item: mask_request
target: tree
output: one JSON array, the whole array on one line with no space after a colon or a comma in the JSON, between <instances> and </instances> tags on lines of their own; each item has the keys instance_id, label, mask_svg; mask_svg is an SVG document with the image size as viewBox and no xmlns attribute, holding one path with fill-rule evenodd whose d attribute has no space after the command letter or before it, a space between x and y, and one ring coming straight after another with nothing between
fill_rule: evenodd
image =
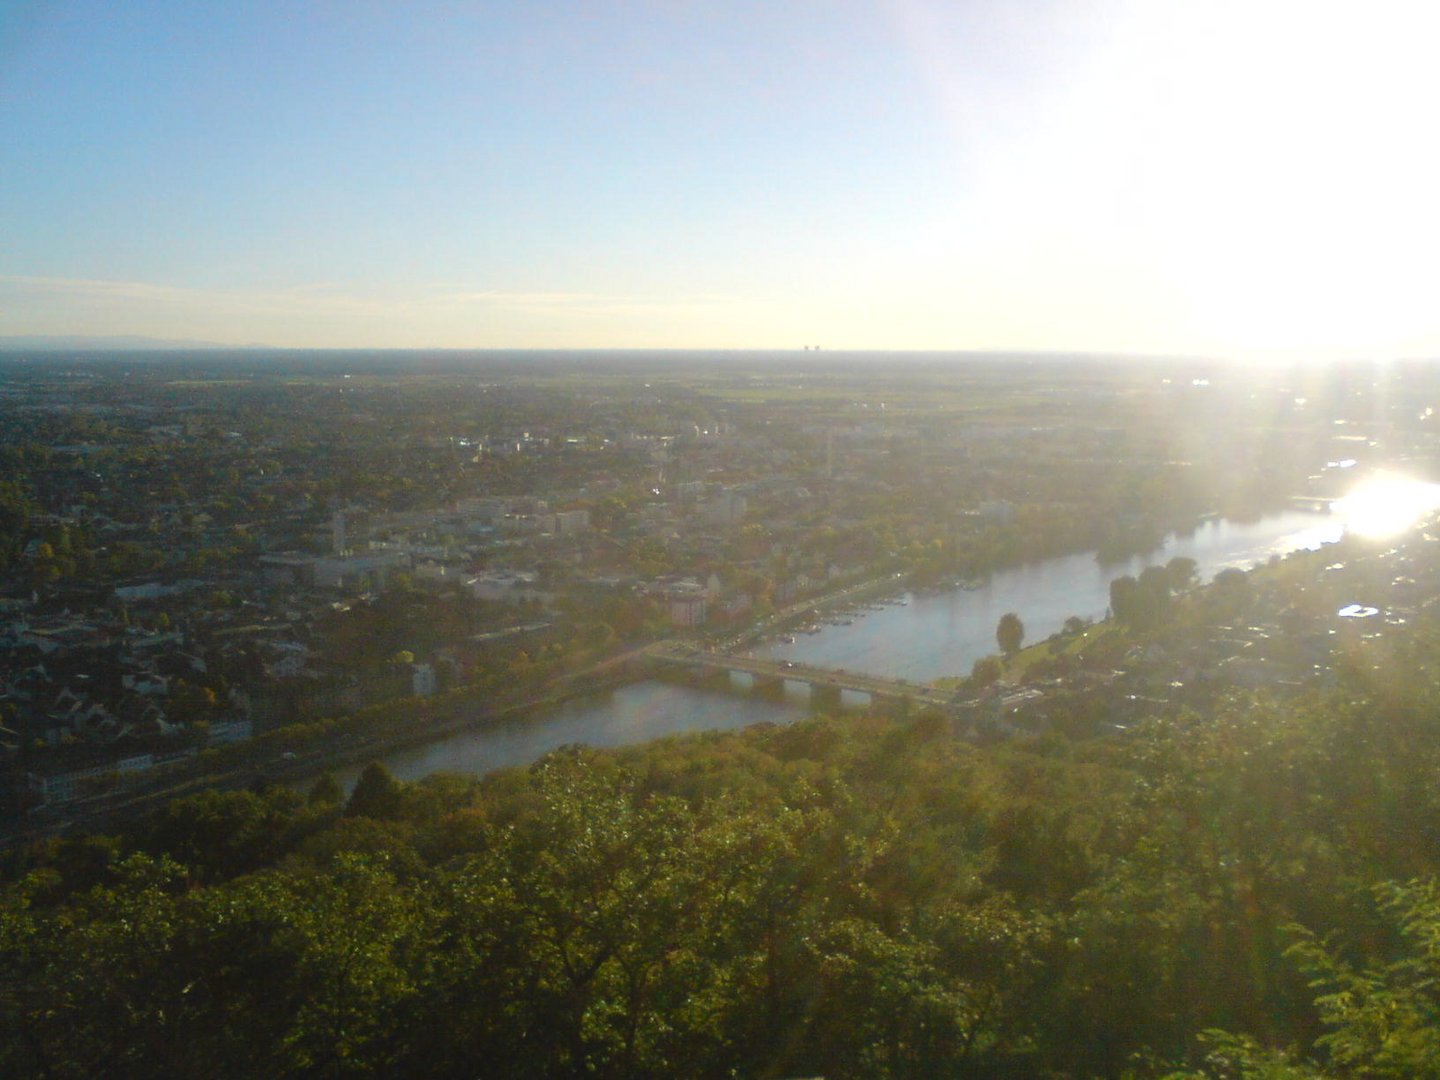
<instances>
[{"instance_id":1,"label":"tree","mask_svg":"<svg viewBox=\"0 0 1440 1080\"><path fill-rule=\"evenodd\" d=\"M1436 978L1440 939L1440 889L1433 881L1385 882L1372 887L1382 914L1398 933L1401 954L1388 964L1358 970L1339 955L1334 944L1303 931L1288 953L1309 978L1311 988L1327 991L1314 999L1321 1021L1331 1030L1317 1042L1345 1075L1384 1078L1435 1076L1440 1058L1440 1029L1435 1022L1437 1003Z\"/></svg>"},{"instance_id":2,"label":"tree","mask_svg":"<svg viewBox=\"0 0 1440 1080\"><path fill-rule=\"evenodd\" d=\"M384 819L393 819L399 815L401 796L401 785L383 764L372 762L363 769L344 811L346 816L363 816Z\"/></svg>"},{"instance_id":3,"label":"tree","mask_svg":"<svg viewBox=\"0 0 1440 1080\"><path fill-rule=\"evenodd\" d=\"M1214 582L1217 592L1228 594L1243 594L1249 591L1249 580L1244 570L1232 567L1221 570L1215 575Z\"/></svg>"},{"instance_id":4,"label":"tree","mask_svg":"<svg viewBox=\"0 0 1440 1080\"><path fill-rule=\"evenodd\" d=\"M1157 626L1164 623L1169 617L1171 600L1172 578L1165 568L1153 566L1143 570L1138 579L1137 585L1145 595L1148 610L1148 625Z\"/></svg>"},{"instance_id":5,"label":"tree","mask_svg":"<svg viewBox=\"0 0 1440 1080\"><path fill-rule=\"evenodd\" d=\"M1395 1080L1434 1076L1440 1057L1440 1028L1436 1028L1436 944L1440 937L1440 901L1434 881L1385 882L1372 887L1385 920L1398 935L1399 955L1389 963L1359 969L1341 955L1334 942L1298 927L1290 929L1299 939L1286 953L1304 972L1312 989L1322 991L1314 1001L1321 1023L1330 1030L1315 1043L1329 1067L1324 1070L1292 1049L1284 1052L1264 1047L1250 1036L1212 1029L1199 1033L1199 1042L1206 1050L1203 1070L1170 1073L1164 1080L1209 1080L1213 1077L1251 1077L1269 1080L1328 1080L1335 1077Z\"/></svg>"},{"instance_id":6,"label":"tree","mask_svg":"<svg viewBox=\"0 0 1440 1080\"><path fill-rule=\"evenodd\" d=\"M1157 625L1165 613L1170 600L1168 578L1165 569L1158 567L1149 567L1142 574L1140 580L1128 575L1113 579L1110 584L1110 608L1116 620L1135 630L1147 630Z\"/></svg>"},{"instance_id":7,"label":"tree","mask_svg":"<svg viewBox=\"0 0 1440 1080\"><path fill-rule=\"evenodd\" d=\"M1110 607L1113 617L1119 622L1133 626L1138 606L1138 583L1133 576L1125 575L1111 580L1109 585Z\"/></svg>"},{"instance_id":8,"label":"tree","mask_svg":"<svg viewBox=\"0 0 1440 1080\"><path fill-rule=\"evenodd\" d=\"M326 771L314 783L307 794L307 804L311 806L330 806L339 805L344 799L344 792L333 774Z\"/></svg>"},{"instance_id":9,"label":"tree","mask_svg":"<svg viewBox=\"0 0 1440 1080\"><path fill-rule=\"evenodd\" d=\"M975 688L982 688L990 686L999 680L1003 672L999 660L993 656L985 656L977 659L973 664L970 679Z\"/></svg>"},{"instance_id":10,"label":"tree","mask_svg":"<svg viewBox=\"0 0 1440 1080\"><path fill-rule=\"evenodd\" d=\"M211 790L167 803L153 818L148 829L148 848L177 861L205 880L223 880L258 869L276 860L293 842L292 830L300 803L298 795L278 785L261 794L250 791L226 792Z\"/></svg>"},{"instance_id":11,"label":"tree","mask_svg":"<svg viewBox=\"0 0 1440 1080\"><path fill-rule=\"evenodd\" d=\"M1017 614L1011 612L1002 615L997 625L996 634L996 639L1002 653L1007 657L1011 657L1020 650L1025 634L1024 625Z\"/></svg>"},{"instance_id":12,"label":"tree","mask_svg":"<svg viewBox=\"0 0 1440 1080\"><path fill-rule=\"evenodd\" d=\"M192 724L210 719L215 713L218 707L218 698L214 691L208 687L190 683L183 679L177 679L174 687L166 702L166 715L174 723Z\"/></svg>"},{"instance_id":13,"label":"tree","mask_svg":"<svg viewBox=\"0 0 1440 1080\"><path fill-rule=\"evenodd\" d=\"M1195 559L1184 556L1175 556L1164 567L1169 580L1171 590L1178 592L1187 589L1198 581L1198 565Z\"/></svg>"}]
</instances>

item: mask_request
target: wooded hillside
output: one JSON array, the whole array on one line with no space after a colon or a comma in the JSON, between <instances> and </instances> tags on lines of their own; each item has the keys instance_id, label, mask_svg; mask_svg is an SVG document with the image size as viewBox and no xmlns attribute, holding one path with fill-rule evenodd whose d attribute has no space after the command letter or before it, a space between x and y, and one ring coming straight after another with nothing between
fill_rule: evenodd
<instances>
[{"instance_id":1,"label":"wooded hillside","mask_svg":"<svg viewBox=\"0 0 1440 1080\"><path fill-rule=\"evenodd\" d=\"M308 800L285 790L205 794L174 804L129 836L72 838L11 855L0 905L0 1072L7 1076L975 1077L1248 1076L1416 1077L1439 1071L1440 807L1433 633L1413 632L1348 670L1342 686L1295 702L1231 698L1212 715L1153 721L1120 737L1072 743L1055 734L983 748L955 739L942 719L825 719L668 741L622 751L561 750L527 769L401 785L373 767L349 799L322 781Z\"/></svg>"}]
</instances>

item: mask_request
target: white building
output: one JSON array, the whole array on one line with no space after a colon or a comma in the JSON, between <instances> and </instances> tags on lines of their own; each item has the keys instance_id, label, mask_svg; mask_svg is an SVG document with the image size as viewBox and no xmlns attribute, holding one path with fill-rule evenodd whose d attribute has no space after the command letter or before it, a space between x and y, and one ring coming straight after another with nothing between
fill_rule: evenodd
<instances>
[{"instance_id":1,"label":"white building","mask_svg":"<svg viewBox=\"0 0 1440 1080\"><path fill-rule=\"evenodd\" d=\"M537 587L538 575L531 571L497 570L483 573L469 580L467 585L476 599L512 603L527 601L545 601L549 596Z\"/></svg>"},{"instance_id":2,"label":"white building","mask_svg":"<svg viewBox=\"0 0 1440 1080\"><path fill-rule=\"evenodd\" d=\"M228 745L246 741L253 737L254 729L253 721L249 719L236 719L225 721L211 721L208 733L208 746Z\"/></svg>"},{"instance_id":3,"label":"white building","mask_svg":"<svg viewBox=\"0 0 1440 1080\"><path fill-rule=\"evenodd\" d=\"M437 691L437 678L435 670L431 664L415 664L412 674L412 695L417 696L431 696Z\"/></svg>"}]
</instances>

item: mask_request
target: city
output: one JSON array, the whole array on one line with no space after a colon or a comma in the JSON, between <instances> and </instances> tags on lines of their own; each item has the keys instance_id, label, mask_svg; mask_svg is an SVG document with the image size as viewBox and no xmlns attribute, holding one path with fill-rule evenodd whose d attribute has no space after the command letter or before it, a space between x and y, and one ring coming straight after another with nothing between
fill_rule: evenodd
<instances>
[{"instance_id":1,"label":"city","mask_svg":"<svg viewBox=\"0 0 1440 1080\"><path fill-rule=\"evenodd\" d=\"M23 1080L1406 1080L1440 1077L1440 160L1426 136L1440 92L1440 10L1405 0L1355 4L958 0L273 2L47 0L0 5L0 1078Z\"/></svg>"},{"instance_id":2,"label":"city","mask_svg":"<svg viewBox=\"0 0 1440 1080\"><path fill-rule=\"evenodd\" d=\"M436 697L475 710L496 698L538 697L617 654L672 635L718 638L877 579L890 591L986 581L996 570L1098 548L1111 563L1158 549L1165 535L1212 518L1289 510L1297 497L1338 498L1356 460L1401 466L1432 448L1421 383L1384 388L1394 415L1374 416L1379 393L1346 370L1314 389L1225 371L1200 379L1194 369L1037 361L1021 372L989 362L886 370L883 381L840 358L781 375L702 357L689 368L600 369L582 388L561 366L493 363L420 377L363 363L322 373L263 358L246 366L111 358L82 363L10 360L3 394L9 555L3 686L9 801L22 818L154 781L152 773L255 763L250 740L294 757L307 723L405 711L384 705ZM362 728L368 737L415 738L373 716ZM978 657L957 656L946 675L967 676Z\"/></svg>"},{"instance_id":3,"label":"city","mask_svg":"<svg viewBox=\"0 0 1440 1080\"><path fill-rule=\"evenodd\" d=\"M282 1071L347 1039L356 1061L471 1061L498 1053L546 1074L635 1054L808 1063L840 1076L868 1071L889 1024L908 1031L882 1072L964 1060L983 1075L1055 1067L1110 1075L1138 1038L1180 1049L1206 1014L1273 1018L1299 972L1252 984L1230 965L1256 911L1313 925L1354 919L1344 882L1364 864L1423 868L1435 801L1415 787L1432 757L1427 718L1440 537L1432 534L1435 375L1422 365L1260 372L1187 362L1026 359L829 357L783 368L730 356L587 358L585 368L524 356L136 356L7 356L0 386L4 516L0 697L7 806L5 953L29 996L7 1006L32 1042L0 1046L14 1060L104 1061L115 1030L148 1062L183 1045L184 1073ZM284 964L341 964L330 992L284 977L299 1011L271 1021L226 993L182 1006L191 1031L178 1042L163 1020L187 985L252 977L207 953L240 909L243 941L285 926ZM105 970L138 1019L60 1030L49 1018L91 946L45 914L74 906L118 957ZM695 993L696 980L739 980L708 1007L726 1032L711 1046L663 1000ZM528 1048L511 1022L456 997L506 995L554 1037ZM521 988L541 966L578 996L578 1014ZM880 943L879 934L922 967L877 990ZM1168 874L1225 882L1169 916ZM1137 963L1155 977L1104 991L1117 1013L1097 1012L1096 982ZM404 1010L418 1003L459 1028L415 1041ZM937 1013L912 998L919 977L963 995ZM332 912L365 912L367 967ZM1207 924L1215 946L1148 968ZM609 987L630 965L646 975L628 1006ZM1317 948L1305 962L1343 978L1340 955ZM524 946L464 951L500 928ZM160 952L135 956L137 917ZM752 1016L753 995L776 995L773 1016ZM1275 966L1293 935L1268 930ZM452 969L425 966L463 940ZM262 1032L240 1049L235 1019ZM741 975L770 951L771 975Z\"/></svg>"}]
</instances>

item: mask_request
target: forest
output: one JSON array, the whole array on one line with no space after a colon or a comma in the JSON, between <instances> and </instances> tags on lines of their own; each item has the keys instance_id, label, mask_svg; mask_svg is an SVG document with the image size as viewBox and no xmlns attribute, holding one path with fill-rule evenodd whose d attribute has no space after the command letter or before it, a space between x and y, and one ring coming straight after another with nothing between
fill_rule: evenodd
<instances>
[{"instance_id":1,"label":"forest","mask_svg":"<svg viewBox=\"0 0 1440 1080\"><path fill-rule=\"evenodd\" d=\"M1414 1077L1440 1074L1440 926L1436 628L1425 623L1396 630L1345 663L1333 685L1284 701L1236 692L1204 715L1185 712L1108 737L1070 741L1056 731L985 746L956 738L940 716L822 718L605 751L569 746L524 769L403 784L373 765L348 796L327 776L304 795L282 787L207 792L174 802L122 833L48 840L7 853L0 907L0 1072L9 1077L299 1076L730 1077Z\"/></svg>"}]
</instances>

